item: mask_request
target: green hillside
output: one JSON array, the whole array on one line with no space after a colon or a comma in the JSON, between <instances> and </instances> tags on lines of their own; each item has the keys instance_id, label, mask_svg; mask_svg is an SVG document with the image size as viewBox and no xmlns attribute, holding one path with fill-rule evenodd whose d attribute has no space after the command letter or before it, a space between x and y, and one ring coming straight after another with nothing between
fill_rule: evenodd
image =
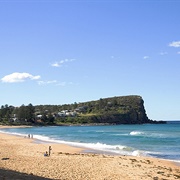
<instances>
[{"instance_id":1,"label":"green hillside","mask_svg":"<svg viewBox=\"0 0 180 180\"><path fill-rule=\"evenodd\" d=\"M33 106L32 104L26 105L28 106L23 105L19 107L15 107L6 105L1 107L0 112L0 124L12 124L17 125L15 124L38 125L61 125L98 124L132 124L155 123L164 123L162 122L158 122L150 120L147 116L144 106L144 102L141 96L133 95L129 96L122 96L107 98L102 98L98 100L79 103L68 104L60 105L43 105Z\"/></svg>"}]
</instances>

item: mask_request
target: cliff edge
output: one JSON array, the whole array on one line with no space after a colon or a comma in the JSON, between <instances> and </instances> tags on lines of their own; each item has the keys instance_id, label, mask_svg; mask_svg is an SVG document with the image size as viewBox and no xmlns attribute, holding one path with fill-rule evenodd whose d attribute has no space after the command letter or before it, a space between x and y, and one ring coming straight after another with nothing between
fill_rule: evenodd
<instances>
[{"instance_id":1,"label":"cliff edge","mask_svg":"<svg viewBox=\"0 0 180 180\"><path fill-rule=\"evenodd\" d=\"M81 103L76 104L77 107L76 107L75 111L79 114L75 117L62 118L62 117L57 120L60 122L70 123L77 124L129 124L134 124L155 123L163 123L150 120L147 116L144 106L144 102L141 96L135 95L131 95L129 96L122 96L107 98L102 98L96 101L92 101Z\"/></svg>"}]
</instances>

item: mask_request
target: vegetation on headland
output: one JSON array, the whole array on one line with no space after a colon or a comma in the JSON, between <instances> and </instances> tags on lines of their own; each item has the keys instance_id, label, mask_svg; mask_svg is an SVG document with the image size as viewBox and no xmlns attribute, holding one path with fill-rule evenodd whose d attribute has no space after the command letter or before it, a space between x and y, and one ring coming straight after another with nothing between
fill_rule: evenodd
<instances>
[{"instance_id":1,"label":"vegetation on headland","mask_svg":"<svg viewBox=\"0 0 180 180\"><path fill-rule=\"evenodd\" d=\"M10 106L6 104L1 106L0 113L0 124L9 125L68 125L91 124L132 124L155 123L165 123L162 121L159 122L150 120L147 116L144 106L144 102L141 96L123 96L108 98L102 98L98 100L80 103L67 104L61 105L40 105L34 106L30 104L26 106L22 105L19 107Z\"/></svg>"}]
</instances>

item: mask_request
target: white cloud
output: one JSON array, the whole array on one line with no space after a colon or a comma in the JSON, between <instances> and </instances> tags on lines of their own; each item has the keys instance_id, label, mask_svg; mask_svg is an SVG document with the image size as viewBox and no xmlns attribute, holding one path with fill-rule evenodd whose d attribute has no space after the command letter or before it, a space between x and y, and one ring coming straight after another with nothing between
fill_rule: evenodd
<instances>
[{"instance_id":1,"label":"white cloud","mask_svg":"<svg viewBox=\"0 0 180 180\"><path fill-rule=\"evenodd\" d=\"M60 82L56 84L58 86L62 86L75 85L75 86L79 84L78 83L68 82Z\"/></svg>"},{"instance_id":2,"label":"white cloud","mask_svg":"<svg viewBox=\"0 0 180 180\"><path fill-rule=\"evenodd\" d=\"M57 62L53 63L50 65L54 67L59 67L61 65Z\"/></svg>"},{"instance_id":3,"label":"white cloud","mask_svg":"<svg viewBox=\"0 0 180 180\"><path fill-rule=\"evenodd\" d=\"M166 52L160 52L160 55L165 55L169 53Z\"/></svg>"},{"instance_id":4,"label":"white cloud","mask_svg":"<svg viewBox=\"0 0 180 180\"><path fill-rule=\"evenodd\" d=\"M56 80L53 80L49 81L38 81L38 84L42 86L43 85L48 85L52 84L56 86L62 86L62 87L70 85L79 85L77 83L69 82L60 82Z\"/></svg>"},{"instance_id":5,"label":"white cloud","mask_svg":"<svg viewBox=\"0 0 180 180\"><path fill-rule=\"evenodd\" d=\"M174 41L170 43L169 46L172 47L180 47L180 41Z\"/></svg>"},{"instance_id":6,"label":"white cloud","mask_svg":"<svg viewBox=\"0 0 180 180\"><path fill-rule=\"evenodd\" d=\"M144 56L143 59L149 59L151 57L147 56Z\"/></svg>"},{"instance_id":7,"label":"white cloud","mask_svg":"<svg viewBox=\"0 0 180 180\"><path fill-rule=\"evenodd\" d=\"M28 73L20 73L16 72L5 76L0 80L3 82L8 83L23 82L28 79L33 80L41 79L40 78L39 74L38 76L34 76Z\"/></svg>"},{"instance_id":8,"label":"white cloud","mask_svg":"<svg viewBox=\"0 0 180 180\"><path fill-rule=\"evenodd\" d=\"M65 82L60 82L55 85L59 86L66 86L68 84Z\"/></svg>"},{"instance_id":9,"label":"white cloud","mask_svg":"<svg viewBox=\"0 0 180 180\"><path fill-rule=\"evenodd\" d=\"M51 66L56 67L60 67L65 63L74 61L76 59L63 59L65 60L57 61L51 64Z\"/></svg>"},{"instance_id":10,"label":"white cloud","mask_svg":"<svg viewBox=\"0 0 180 180\"><path fill-rule=\"evenodd\" d=\"M53 81L38 81L38 84L41 85L45 85L57 83L57 81L55 80L51 80Z\"/></svg>"},{"instance_id":11,"label":"white cloud","mask_svg":"<svg viewBox=\"0 0 180 180\"><path fill-rule=\"evenodd\" d=\"M120 56L116 56L112 55L111 57L110 55L110 58L116 60L121 59L121 57Z\"/></svg>"},{"instance_id":12,"label":"white cloud","mask_svg":"<svg viewBox=\"0 0 180 180\"><path fill-rule=\"evenodd\" d=\"M176 53L179 54L180 54L180 50L179 52Z\"/></svg>"},{"instance_id":13,"label":"white cloud","mask_svg":"<svg viewBox=\"0 0 180 180\"><path fill-rule=\"evenodd\" d=\"M75 83L70 82L60 82L55 85L60 86L75 85L73 84Z\"/></svg>"}]
</instances>

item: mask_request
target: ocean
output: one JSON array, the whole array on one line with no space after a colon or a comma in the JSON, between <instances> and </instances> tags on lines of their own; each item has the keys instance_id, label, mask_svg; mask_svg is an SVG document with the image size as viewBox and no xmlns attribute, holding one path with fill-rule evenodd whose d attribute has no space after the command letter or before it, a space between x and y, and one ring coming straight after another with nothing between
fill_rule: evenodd
<instances>
[{"instance_id":1,"label":"ocean","mask_svg":"<svg viewBox=\"0 0 180 180\"><path fill-rule=\"evenodd\" d=\"M180 162L180 121L168 121L167 124L154 124L132 125L117 125L95 126L54 126L42 127L20 128L16 128L0 129L0 132L21 136L28 136L28 134L32 134L37 143L47 142L68 144L68 145L87 148L89 152L98 153L120 155L126 155L141 156L154 157L158 158L171 160L176 162Z\"/></svg>"}]
</instances>

